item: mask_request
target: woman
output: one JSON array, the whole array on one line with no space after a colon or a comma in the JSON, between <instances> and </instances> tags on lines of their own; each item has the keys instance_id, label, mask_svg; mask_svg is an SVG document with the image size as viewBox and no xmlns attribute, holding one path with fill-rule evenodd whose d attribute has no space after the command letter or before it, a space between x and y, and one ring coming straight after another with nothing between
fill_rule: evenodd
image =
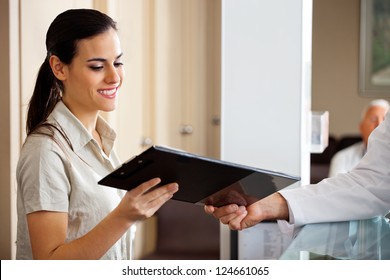
<instances>
[{"instance_id":1,"label":"woman","mask_svg":"<svg viewBox=\"0 0 390 280\"><path fill-rule=\"evenodd\" d=\"M113 150L115 133L99 115L99 111L113 111L117 103L117 98L124 74L121 49L116 30L116 23L108 16L95 10L79 9L66 11L57 16L50 26L46 36L47 56L39 71L34 91L29 106L27 120L27 138L22 148L17 169L18 195L18 222L17 259L125 259L129 257L129 238L127 232L136 221L152 216L179 188L175 182L147 192L159 183L161 179L155 178L128 192L97 185L98 181L117 167L119 162Z\"/></svg>"}]
</instances>

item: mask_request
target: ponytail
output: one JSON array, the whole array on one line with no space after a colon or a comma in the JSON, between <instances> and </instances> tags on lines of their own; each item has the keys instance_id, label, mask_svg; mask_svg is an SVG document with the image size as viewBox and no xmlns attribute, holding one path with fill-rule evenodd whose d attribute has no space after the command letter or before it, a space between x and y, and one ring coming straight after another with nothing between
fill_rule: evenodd
<instances>
[{"instance_id":1,"label":"ponytail","mask_svg":"<svg viewBox=\"0 0 390 280\"><path fill-rule=\"evenodd\" d=\"M49 62L49 55L40 67L32 97L31 98L29 104L27 116L26 129L27 135L29 135L39 126L44 123L49 115L53 110L55 106L61 98L60 91L60 87L57 82L51 69Z\"/></svg>"}]
</instances>

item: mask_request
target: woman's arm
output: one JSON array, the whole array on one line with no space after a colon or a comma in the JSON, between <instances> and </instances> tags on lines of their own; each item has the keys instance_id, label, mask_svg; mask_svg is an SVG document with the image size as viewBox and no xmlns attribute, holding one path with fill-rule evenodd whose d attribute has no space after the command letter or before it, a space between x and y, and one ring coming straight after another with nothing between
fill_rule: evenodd
<instances>
[{"instance_id":1,"label":"woman's arm","mask_svg":"<svg viewBox=\"0 0 390 280\"><path fill-rule=\"evenodd\" d=\"M178 189L177 183L168 184L149 192L147 191L160 183L160 179L156 178L144 183L132 190L128 191L117 207L89 232L80 238L67 243L66 242L68 218L68 214L63 212L41 211L31 213L27 215L28 225L33 255L34 259L100 259L130 227L135 222L152 216L165 202L169 200Z\"/></svg>"}]
</instances>

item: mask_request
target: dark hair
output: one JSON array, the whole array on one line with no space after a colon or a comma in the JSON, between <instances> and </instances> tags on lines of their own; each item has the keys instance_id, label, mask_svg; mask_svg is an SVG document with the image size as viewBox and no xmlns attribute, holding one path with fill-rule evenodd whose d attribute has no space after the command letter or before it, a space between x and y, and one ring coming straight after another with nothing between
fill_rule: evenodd
<instances>
[{"instance_id":1,"label":"dark hair","mask_svg":"<svg viewBox=\"0 0 390 280\"><path fill-rule=\"evenodd\" d=\"M70 64L77 52L77 45L80 40L92 37L102 33L112 28L117 31L115 20L106 15L96 10L88 9L70 9L58 15L51 24L46 35L46 43L47 55L39 70L33 94L30 100L28 109L26 127L27 135L31 134L37 128L43 124L58 102L61 98L61 93L64 89L61 81L57 80L52 71L49 62L50 55L55 55L65 64Z\"/></svg>"}]
</instances>

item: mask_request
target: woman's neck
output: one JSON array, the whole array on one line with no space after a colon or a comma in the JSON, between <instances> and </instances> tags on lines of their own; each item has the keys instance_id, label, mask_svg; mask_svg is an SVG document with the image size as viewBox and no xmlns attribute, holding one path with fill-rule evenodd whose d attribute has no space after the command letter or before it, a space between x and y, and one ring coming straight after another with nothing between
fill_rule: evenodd
<instances>
[{"instance_id":1,"label":"woman's neck","mask_svg":"<svg viewBox=\"0 0 390 280\"><path fill-rule=\"evenodd\" d=\"M70 104L64 97L62 100L63 102L72 113L83 125L91 135L93 135L95 130L96 130L96 127L99 111L95 110L88 110L85 108L81 106L77 106L77 104Z\"/></svg>"}]
</instances>

